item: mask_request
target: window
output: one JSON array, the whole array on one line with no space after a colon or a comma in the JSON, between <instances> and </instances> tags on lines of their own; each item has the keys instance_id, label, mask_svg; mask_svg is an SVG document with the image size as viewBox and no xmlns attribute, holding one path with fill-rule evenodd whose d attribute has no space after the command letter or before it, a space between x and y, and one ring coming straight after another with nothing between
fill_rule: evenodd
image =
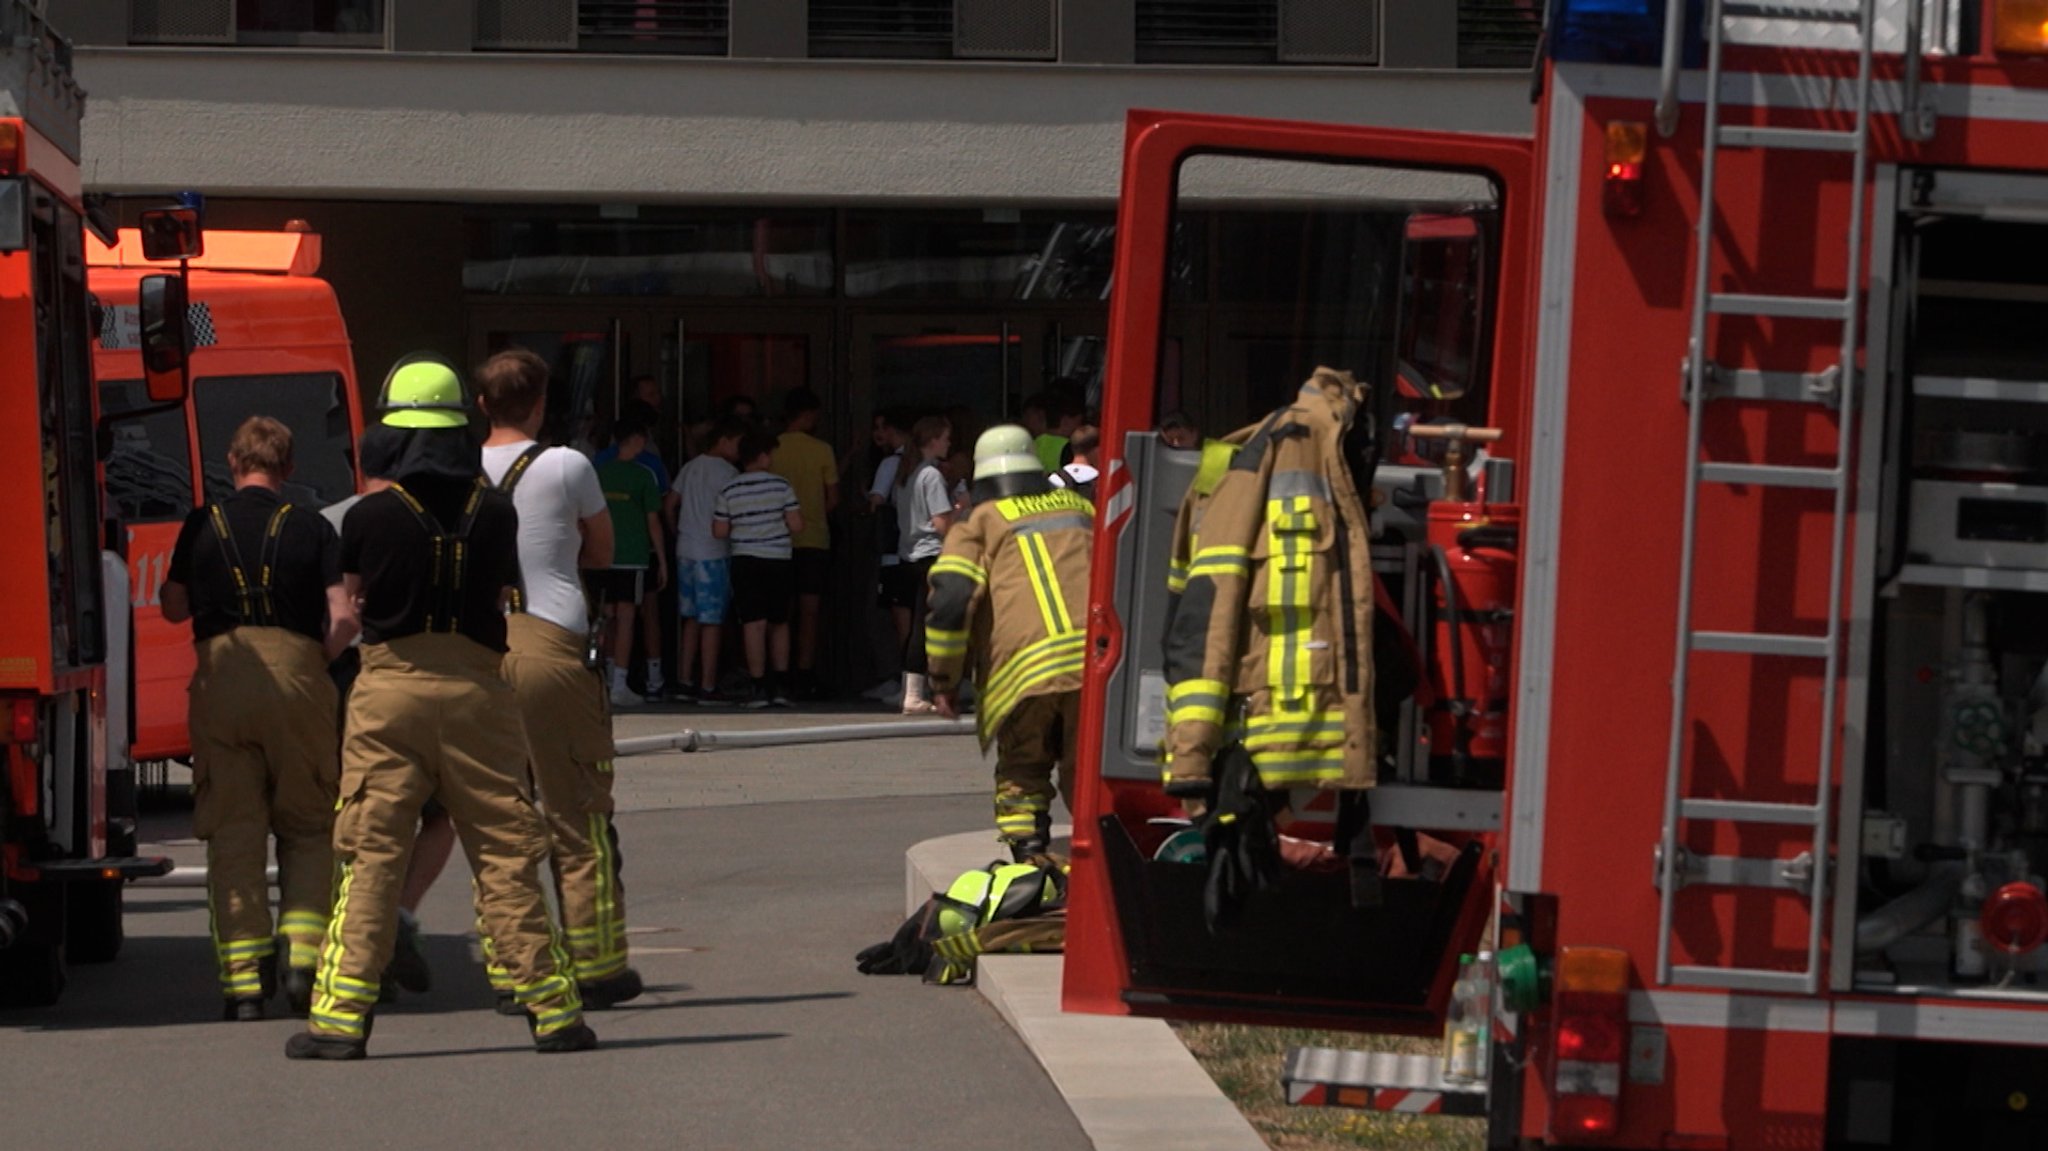
<instances>
[{"instance_id":1,"label":"window","mask_svg":"<svg viewBox=\"0 0 2048 1151\"><path fill-rule=\"evenodd\" d=\"M1490 243L1498 218L1499 195L1489 180L1465 174L1198 154L1182 166L1177 210L1206 209L1213 238L1211 308L1173 299L1168 309L1168 327L1202 310L1210 316L1212 358L1206 422L1211 435L1251 422L1287 399L1318 365L1344 369L1372 386L1378 414L1388 422L1400 414L1483 423L1487 408L1480 382L1484 377Z\"/></svg>"},{"instance_id":2,"label":"window","mask_svg":"<svg viewBox=\"0 0 2048 1151\"><path fill-rule=\"evenodd\" d=\"M1279 0L1137 0L1136 57L1139 63L1273 63L1277 58L1279 39Z\"/></svg>"},{"instance_id":3,"label":"window","mask_svg":"<svg viewBox=\"0 0 2048 1151\"><path fill-rule=\"evenodd\" d=\"M834 285L831 222L824 213L766 216L746 211L623 220L582 217L540 219L478 217L469 223L469 255L464 268L464 285L469 292L505 295L714 296L749 297L830 295Z\"/></svg>"},{"instance_id":4,"label":"window","mask_svg":"<svg viewBox=\"0 0 2048 1151\"><path fill-rule=\"evenodd\" d=\"M954 0L809 0L809 34L811 54L818 57L947 58L953 55Z\"/></svg>"},{"instance_id":5,"label":"window","mask_svg":"<svg viewBox=\"0 0 2048 1151\"><path fill-rule=\"evenodd\" d=\"M183 407L155 411L140 415L123 415L151 406L142 379L105 381L101 385L101 410L106 417L112 438L111 453L105 462L107 491L125 525L180 521L193 505L192 479L186 417Z\"/></svg>"},{"instance_id":6,"label":"window","mask_svg":"<svg viewBox=\"0 0 2048 1151\"><path fill-rule=\"evenodd\" d=\"M846 218L846 294L852 298L1106 302L1109 296L1115 237L1114 213L1105 211L985 209L985 210L855 211ZM1198 269L1192 254L1199 249L1199 230L1186 222L1176 230L1176 292L1190 291Z\"/></svg>"},{"instance_id":7,"label":"window","mask_svg":"<svg viewBox=\"0 0 2048 1151\"><path fill-rule=\"evenodd\" d=\"M333 373L295 374L200 378L194 383L194 402L207 501L223 500L234 488L226 457L235 431L249 416L266 415L281 421L293 434L294 473L283 489L286 500L316 509L346 498L356 490L352 437L342 377Z\"/></svg>"},{"instance_id":8,"label":"window","mask_svg":"<svg viewBox=\"0 0 2048 1151\"><path fill-rule=\"evenodd\" d=\"M239 34L256 34L257 39L266 34L311 34L357 36L381 36L384 30L384 0L237 0L236 25Z\"/></svg>"},{"instance_id":9,"label":"window","mask_svg":"<svg viewBox=\"0 0 2048 1151\"><path fill-rule=\"evenodd\" d=\"M577 46L580 50L640 53L724 55L727 50L729 22L728 0L579 0L577 7Z\"/></svg>"}]
</instances>

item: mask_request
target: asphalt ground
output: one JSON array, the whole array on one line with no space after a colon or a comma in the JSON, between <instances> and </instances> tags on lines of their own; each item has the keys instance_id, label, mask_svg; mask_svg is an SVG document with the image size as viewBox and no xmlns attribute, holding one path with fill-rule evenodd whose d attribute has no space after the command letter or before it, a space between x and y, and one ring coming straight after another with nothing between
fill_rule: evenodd
<instances>
[{"instance_id":1,"label":"asphalt ground","mask_svg":"<svg viewBox=\"0 0 2048 1151\"><path fill-rule=\"evenodd\" d=\"M281 1053L297 1022L221 1023L201 889L131 889L127 950L114 965L74 968L71 989L56 1008L0 1015L0 1146L183 1148L547 1147L876 1148L945 1144L1044 1151L1089 1146L1070 1111L1023 1045L973 991L857 974L852 954L890 934L900 919L904 849L924 839L987 825L988 771L970 737L945 737L621 759L617 793L634 961L650 987L643 999L590 1017L603 1046L590 1054L536 1057L521 1021L497 1016L473 950L466 871L459 854L422 909L435 989L380 1009L367 1063L292 1064ZM784 713L624 715L617 725L622 737L692 727L730 730L858 719ZM144 834L184 864L204 859L177 807L148 817Z\"/></svg>"}]
</instances>

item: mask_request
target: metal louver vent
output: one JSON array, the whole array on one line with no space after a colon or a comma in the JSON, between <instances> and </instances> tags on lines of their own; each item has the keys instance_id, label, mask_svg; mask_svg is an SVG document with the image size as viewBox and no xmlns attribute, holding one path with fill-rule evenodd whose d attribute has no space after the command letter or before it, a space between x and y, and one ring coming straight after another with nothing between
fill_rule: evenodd
<instances>
[{"instance_id":1,"label":"metal louver vent","mask_svg":"<svg viewBox=\"0 0 2048 1151\"><path fill-rule=\"evenodd\" d=\"M576 46L576 16L574 0L477 0L475 45L480 49L572 51Z\"/></svg>"},{"instance_id":2,"label":"metal louver vent","mask_svg":"<svg viewBox=\"0 0 2048 1151\"><path fill-rule=\"evenodd\" d=\"M1458 66L1465 68L1528 68L1533 65L1542 23L1543 3L1539 0L1458 0Z\"/></svg>"},{"instance_id":3,"label":"metal louver vent","mask_svg":"<svg viewBox=\"0 0 2048 1151\"><path fill-rule=\"evenodd\" d=\"M1137 0L1136 46L1139 62L1255 62L1275 60L1278 45L1280 0Z\"/></svg>"},{"instance_id":4,"label":"metal louver vent","mask_svg":"<svg viewBox=\"0 0 2048 1151\"><path fill-rule=\"evenodd\" d=\"M955 0L954 21L954 55L964 58L1029 59L1045 60L1056 58L1058 53L1058 0Z\"/></svg>"},{"instance_id":5,"label":"metal louver vent","mask_svg":"<svg viewBox=\"0 0 2048 1151\"><path fill-rule=\"evenodd\" d=\"M579 0L577 11L578 48L588 50L674 54L725 55L728 49L729 17L728 0Z\"/></svg>"},{"instance_id":6,"label":"metal louver vent","mask_svg":"<svg viewBox=\"0 0 2048 1151\"><path fill-rule=\"evenodd\" d=\"M130 41L139 44L232 44L236 40L235 0L132 0L130 7Z\"/></svg>"},{"instance_id":7,"label":"metal louver vent","mask_svg":"<svg viewBox=\"0 0 2048 1151\"><path fill-rule=\"evenodd\" d=\"M1380 32L1380 0L1281 0L1278 24L1278 59L1294 63L1373 64L1378 63Z\"/></svg>"},{"instance_id":8,"label":"metal louver vent","mask_svg":"<svg viewBox=\"0 0 2048 1151\"><path fill-rule=\"evenodd\" d=\"M809 36L813 56L947 57L952 54L954 38L954 0L809 0Z\"/></svg>"}]
</instances>

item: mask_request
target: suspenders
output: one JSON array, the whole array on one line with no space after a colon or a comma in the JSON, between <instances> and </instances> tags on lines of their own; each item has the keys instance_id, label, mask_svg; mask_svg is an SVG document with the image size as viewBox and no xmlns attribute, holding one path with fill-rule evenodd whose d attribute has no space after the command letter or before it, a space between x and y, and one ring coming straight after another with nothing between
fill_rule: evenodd
<instances>
[{"instance_id":1,"label":"suspenders","mask_svg":"<svg viewBox=\"0 0 2048 1151\"><path fill-rule=\"evenodd\" d=\"M237 625L280 627L272 591L272 586L279 542L285 522L293 508L290 503L281 504L269 521L265 535L258 577L252 581L232 534L222 504L208 504L209 518L237 589Z\"/></svg>"},{"instance_id":2,"label":"suspenders","mask_svg":"<svg viewBox=\"0 0 2048 1151\"><path fill-rule=\"evenodd\" d=\"M513 462L497 485L498 490L510 497L528 469L548 449L540 443L534 443ZM514 615L526 611L523 571L511 591L510 610Z\"/></svg>"},{"instance_id":3,"label":"suspenders","mask_svg":"<svg viewBox=\"0 0 2048 1151\"><path fill-rule=\"evenodd\" d=\"M433 545L432 592L425 628L427 632L455 633L458 629L461 596L465 574L467 541L488 484L480 477L474 484L455 532L450 535L437 520L403 485L393 483L390 488L409 509L429 535Z\"/></svg>"}]
</instances>

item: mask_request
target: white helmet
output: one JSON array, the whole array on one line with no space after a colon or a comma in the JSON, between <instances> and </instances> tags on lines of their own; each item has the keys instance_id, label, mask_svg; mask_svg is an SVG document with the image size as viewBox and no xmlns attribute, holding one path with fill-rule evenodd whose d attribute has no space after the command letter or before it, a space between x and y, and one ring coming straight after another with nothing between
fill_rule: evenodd
<instances>
[{"instance_id":1,"label":"white helmet","mask_svg":"<svg viewBox=\"0 0 2048 1151\"><path fill-rule=\"evenodd\" d=\"M975 443L973 479L977 481L1008 475L1028 473L1042 475L1045 470L1036 452L1031 434L1021 426L1006 424L992 427L981 434Z\"/></svg>"}]
</instances>

